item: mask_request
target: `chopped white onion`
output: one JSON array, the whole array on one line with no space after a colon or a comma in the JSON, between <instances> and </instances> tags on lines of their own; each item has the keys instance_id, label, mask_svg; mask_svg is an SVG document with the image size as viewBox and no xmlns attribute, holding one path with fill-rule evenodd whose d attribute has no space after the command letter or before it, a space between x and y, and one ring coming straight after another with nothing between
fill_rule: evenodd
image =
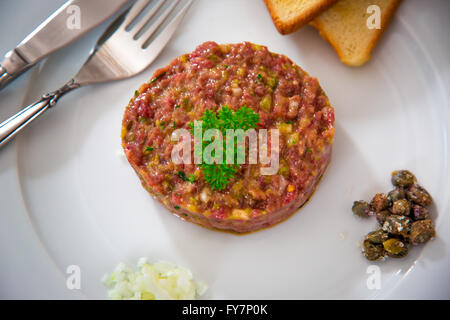
<instances>
[{"instance_id":1,"label":"chopped white onion","mask_svg":"<svg viewBox=\"0 0 450 320\"><path fill-rule=\"evenodd\" d=\"M110 299L121 300L178 300L195 299L199 296L204 294L207 289L206 284L198 281L194 281L190 270L177 266L169 262L162 261L151 264L148 263L146 258L140 258L137 264L138 270L134 271L123 263L119 263L113 272L103 278L103 282L108 289L108 295Z\"/></svg>"}]
</instances>

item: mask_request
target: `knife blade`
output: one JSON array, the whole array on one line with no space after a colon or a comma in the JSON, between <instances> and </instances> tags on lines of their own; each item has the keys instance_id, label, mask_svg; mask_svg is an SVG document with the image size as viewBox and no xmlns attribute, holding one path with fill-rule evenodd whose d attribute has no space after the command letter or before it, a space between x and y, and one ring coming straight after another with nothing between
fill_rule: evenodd
<instances>
[{"instance_id":1,"label":"knife blade","mask_svg":"<svg viewBox=\"0 0 450 320\"><path fill-rule=\"evenodd\" d=\"M112 16L121 9L125 9L130 4L130 0L71 0L66 2L32 32L15 48L6 53L3 59L0 63L0 90L6 85L39 61L51 53L76 40Z\"/></svg>"}]
</instances>

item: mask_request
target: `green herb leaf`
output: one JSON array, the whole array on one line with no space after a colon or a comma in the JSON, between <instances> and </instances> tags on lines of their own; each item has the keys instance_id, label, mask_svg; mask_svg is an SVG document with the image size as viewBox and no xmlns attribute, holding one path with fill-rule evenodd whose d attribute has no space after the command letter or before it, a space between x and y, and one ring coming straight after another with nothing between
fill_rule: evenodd
<instances>
[{"instance_id":1,"label":"green herb leaf","mask_svg":"<svg viewBox=\"0 0 450 320\"><path fill-rule=\"evenodd\" d=\"M151 80L150 83L153 83L162 77L167 73L165 72L164 72L160 74Z\"/></svg>"},{"instance_id":2,"label":"green herb leaf","mask_svg":"<svg viewBox=\"0 0 450 320\"><path fill-rule=\"evenodd\" d=\"M183 181L187 181L193 183L195 180L195 176L194 174L190 174L188 178L185 173L186 172L180 171L178 171L178 175Z\"/></svg>"},{"instance_id":3,"label":"green herb leaf","mask_svg":"<svg viewBox=\"0 0 450 320\"><path fill-rule=\"evenodd\" d=\"M221 131L223 137L226 137L226 129L240 129L245 130L256 128L257 124L260 120L259 114L256 113L250 108L243 106L236 111L233 111L229 106L224 106L216 112L209 109L206 110L201 118L202 122L202 131L204 134L206 130L213 129L217 129ZM204 175L204 179L214 190L224 190L239 168L239 165L233 164L207 164L203 161L201 167ZM188 124L194 134L194 125L192 121ZM226 156L225 140L223 149L224 153L224 160ZM207 146L209 143L203 142L203 148ZM235 157L237 153L237 149L235 146Z\"/></svg>"},{"instance_id":4,"label":"green herb leaf","mask_svg":"<svg viewBox=\"0 0 450 320\"><path fill-rule=\"evenodd\" d=\"M195 182L196 178L194 174L190 174L188 178L188 181L192 183Z\"/></svg>"},{"instance_id":5,"label":"green herb leaf","mask_svg":"<svg viewBox=\"0 0 450 320\"><path fill-rule=\"evenodd\" d=\"M192 105L190 103L189 98L182 98L182 103L184 107L184 109L188 112L192 110Z\"/></svg>"},{"instance_id":6,"label":"green herb leaf","mask_svg":"<svg viewBox=\"0 0 450 320\"><path fill-rule=\"evenodd\" d=\"M204 175L204 179L213 189L218 190L224 190L229 183L229 180L233 177L236 172L236 170L233 165L223 164L202 164L202 170Z\"/></svg>"},{"instance_id":7,"label":"green herb leaf","mask_svg":"<svg viewBox=\"0 0 450 320\"><path fill-rule=\"evenodd\" d=\"M178 171L177 175L178 173L178 175L183 181L187 181L187 179L186 174L182 171Z\"/></svg>"}]
</instances>

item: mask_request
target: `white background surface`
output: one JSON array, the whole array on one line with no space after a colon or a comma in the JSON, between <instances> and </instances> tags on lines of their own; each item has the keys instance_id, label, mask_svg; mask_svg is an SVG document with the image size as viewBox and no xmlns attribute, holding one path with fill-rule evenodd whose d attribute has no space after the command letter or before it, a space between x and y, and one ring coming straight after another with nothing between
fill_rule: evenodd
<instances>
[{"instance_id":1,"label":"white background surface","mask_svg":"<svg viewBox=\"0 0 450 320\"><path fill-rule=\"evenodd\" d=\"M450 238L448 149L449 103L448 90L450 86L448 1L404 1L382 41L374 52L372 61L362 68L354 69L342 65L329 45L310 26L284 38L277 33L261 0L223 1L198 1L193 5L177 35L149 69L137 77L120 82L81 89L62 99L58 106L0 152L0 298L104 298L107 294L100 282L101 274L110 271L121 259L133 265L139 256L147 256L151 259L167 259L188 267L211 286L207 298L450 298L449 255ZM214 232L180 221L150 199L124 160L118 156L120 123L124 107L136 88L150 77L153 71L206 40L221 42L249 41L267 45L271 51L284 53L312 75L317 76L336 110L336 139L333 160L320 186L307 206L287 221L273 228L244 236ZM423 248L414 248L407 259L379 262L382 272L382 289L374 291L366 289L367 264L355 245L376 223L356 219L350 212L351 202L390 189L389 173L398 168L410 168L434 197L438 238ZM43 93L55 89L74 74L101 31L100 27L83 40L51 56L41 69L29 72L0 93L0 116L2 120ZM1 37L0 54L12 48L63 2L46 0L38 3L22 0L0 4ZM82 270L82 291L69 291L65 285L65 268L70 264L79 264Z\"/></svg>"}]
</instances>

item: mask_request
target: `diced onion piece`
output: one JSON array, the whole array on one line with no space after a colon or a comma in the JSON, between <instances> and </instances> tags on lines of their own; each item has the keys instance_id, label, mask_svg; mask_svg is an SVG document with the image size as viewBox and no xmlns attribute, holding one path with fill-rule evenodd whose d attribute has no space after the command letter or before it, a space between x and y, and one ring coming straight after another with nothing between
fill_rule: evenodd
<instances>
[{"instance_id":1,"label":"diced onion piece","mask_svg":"<svg viewBox=\"0 0 450 320\"><path fill-rule=\"evenodd\" d=\"M233 208L232 213L229 218L230 219L248 220L251 213L251 209L249 208L245 209L234 209Z\"/></svg>"},{"instance_id":2,"label":"diced onion piece","mask_svg":"<svg viewBox=\"0 0 450 320\"><path fill-rule=\"evenodd\" d=\"M206 187L202 189L200 196L201 201L205 203L207 203L210 199L211 196L210 193L209 189Z\"/></svg>"},{"instance_id":3,"label":"diced onion piece","mask_svg":"<svg viewBox=\"0 0 450 320\"><path fill-rule=\"evenodd\" d=\"M260 106L262 110L269 112L271 110L272 104L272 99L271 95L266 95L260 102Z\"/></svg>"},{"instance_id":4,"label":"diced onion piece","mask_svg":"<svg viewBox=\"0 0 450 320\"><path fill-rule=\"evenodd\" d=\"M238 87L236 88L232 88L231 91L232 89L233 96L238 96L242 95L242 89Z\"/></svg>"},{"instance_id":5,"label":"diced onion piece","mask_svg":"<svg viewBox=\"0 0 450 320\"><path fill-rule=\"evenodd\" d=\"M287 142L288 146L293 146L297 144L299 140L299 136L298 132L293 132L295 133L291 133L288 137L288 138Z\"/></svg>"},{"instance_id":6,"label":"diced onion piece","mask_svg":"<svg viewBox=\"0 0 450 320\"><path fill-rule=\"evenodd\" d=\"M277 126L281 133L283 134L287 134L292 132L292 124L283 122L279 122Z\"/></svg>"},{"instance_id":7,"label":"diced onion piece","mask_svg":"<svg viewBox=\"0 0 450 320\"><path fill-rule=\"evenodd\" d=\"M110 275L105 275L103 282L105 286L109 288L108 295L110 299L121 300L178 300L195 299L199 296L204 294L207 289L206 284L198 281L194 281L191 271L168 262L163 261L149 264L145 258L140 258L137 265L138 270L134 271L123 263L120 263Z\"/></svg>"}]
</instances>

